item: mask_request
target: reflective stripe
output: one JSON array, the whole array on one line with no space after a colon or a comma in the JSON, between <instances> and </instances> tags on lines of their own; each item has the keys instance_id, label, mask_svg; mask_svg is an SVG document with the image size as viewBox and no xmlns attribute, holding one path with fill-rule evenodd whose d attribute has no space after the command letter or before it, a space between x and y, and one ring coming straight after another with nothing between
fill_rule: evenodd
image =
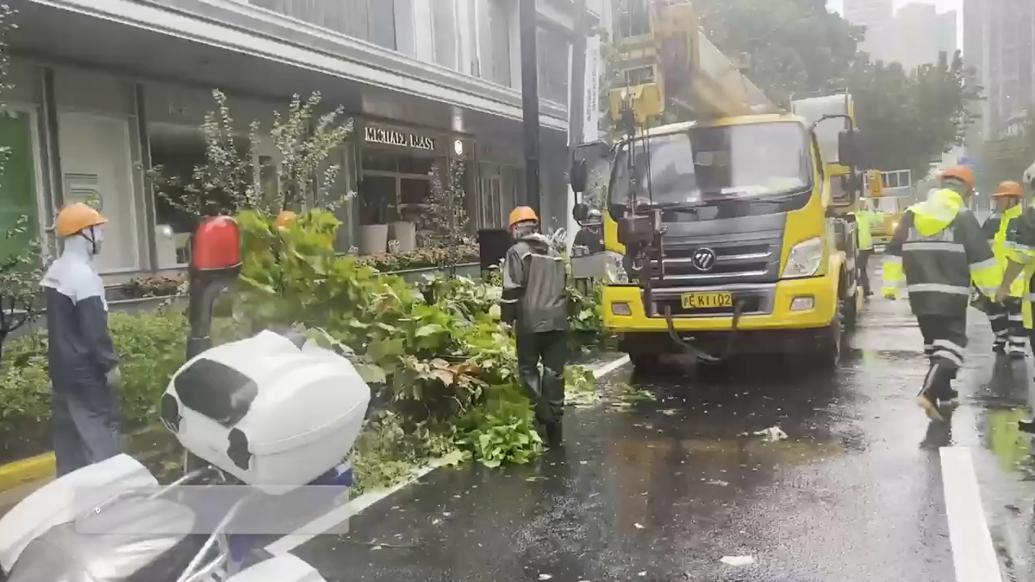
<instances>
[{"instance_id":1,"label":"reflective stripe","mask_svg":"<svg viewBox=\"0 0 1035 582\"><path fill-rule=\"evenodd\" d=\"M902 265L902 257L897 255L886 255L884 262L886 264L890 263L895 264Z\"/></svg>"},{"instance_id":2,"label":"reflective stripe","mask_svg":"<svg viewBox=\"0 0 1035 582\"><path fill-rule=\"evenodd\" d=\"M1013 241L1007 240L1005 243L1005 247L1011 250L1026 252L1032 252L1035 248Z\"/></svg>"},{"instance_id":3,"label":"reflective stripe","mask_svg":"<svg viewBox=\"0 0 1035 582\"><path fill-rule=\"evenodd\" d=\"M992 257L992 258L976 263L972 263L970 266L971 273L985 269L994 268L998 267L998 262L996 258Z\"/></svg>"},{"instance_id":4,"label":"reflective stripe","mask_svg":"<svg viewBox=\"0 0 1035 582\"><path fill-rule=\"evenodd\" d=\"M952 242L907 242L902 245L903 251L938 251L962 253L966 252L964 245Z\"/></svg>"},{"instance_id":5,"label":"reflective stripe","mask_svg":"<svg viewBox=\"0 0 1035 582\"><path fill-rule=\"evenodd\" d=\"M962 359L955 354L946 350L936 350L936 352L930 357L935 358L941 358L949 361L955 364L960 367L962 367L963 363Z\"/></svg>"},{"instance_id":6,"label":"reflective stripe","mask_svg":"<svg viewBox=\"0 0 1035 582\"><path fill-rule=\"evenodd\" d=\"M511 304L515 304L519 302L519 300L517 299L507 300L509 299L501 299L501 303Z\"/></svg>"},{"instance_id":7,"label":"reflective stripe","mask_svg":"<svg viewBox=\"0 0 1035 582\"><path fill-rule=\"evenodd\" d=\"M991 320L998 320L1003 319L1008 317L1005 313L996 313L989 316L990 321Z\"/></svg>"},{"instance_id":8,"label":"reflective stripe","mask_svg":"<svg viewBox=\"0 0 1035 582\"><path fill-rule=\"evenodd\" d=\"M970 288L943 284L938 284L933 283L929 284L920 284L908 285L907 289L910 293L917 292L921 293L926 292L951 294L954 295L970 296Z\"/></svg>"},{"instance_id":9,"label":"reflective stripe","mask_svg":"<svg viewBox=\"0 0 1035 582\"><path fill-rule=\"evenodd\" d=\"M940 339L933 342L933 345L937 348L948 350L961 357L965 351L965 348L962 347L949 340Z\"/></svg>"}]
</instances>

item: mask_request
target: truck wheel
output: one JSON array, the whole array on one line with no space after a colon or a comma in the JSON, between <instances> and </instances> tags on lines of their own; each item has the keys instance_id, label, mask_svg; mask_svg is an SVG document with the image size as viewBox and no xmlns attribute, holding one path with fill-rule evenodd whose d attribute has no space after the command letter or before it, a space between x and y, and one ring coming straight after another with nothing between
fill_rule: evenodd
<instances>
[{"instance_id":1,"label":"truck wheel","mask_svg":"<svg viewBox=\"0 0 1035 582\"><path fill-rule=\"evenodd\" d=\"M659 369L660 361L659 354L641 353L629 354L632 363L637 373L644 374L649 374L654 373Z\"/></svg>"},{"instance_id":2,"label":"truck wheel","mask_svg":"<svg viewBox=\"0 0 1035 582\"><path fill-rule=\"evenodd\" d=\"M818 353L819 367L827 371L836 369L840 362L843 332L845 321L845 301L840 301L838 310L834 320L823 334L823 338Z\"/></svg>"},{"instance_id":3,"label":"truck wheel","mask_svg":"<svg viewBox=\"0 0 1035 582\"><path fill-rule=\"evenodd\" d=\"M859 291L856 291L856 294L844 300L845 306L843 310L843 331L855 331L858 321L858 295Z\"/></svg>"}]
</instances>

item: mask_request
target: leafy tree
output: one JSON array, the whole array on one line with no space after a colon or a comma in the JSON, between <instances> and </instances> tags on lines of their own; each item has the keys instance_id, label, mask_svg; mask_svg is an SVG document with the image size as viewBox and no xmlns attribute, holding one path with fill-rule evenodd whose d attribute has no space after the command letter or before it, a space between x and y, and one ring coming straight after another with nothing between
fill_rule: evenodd
<instances>
[{"instance_id":1,"label":"leafy tree","mask_svg":"<svg viewBox=\"0 0 1035 582\"><path fill-rule=\"evenodd\" d=\"M873 62L856 48L866 32L827 10L825 0L698 0L694 5L700 10L704 29L717 46L729 55L744 54L748 66L745 72L772 100L785 105L795 97L849 90L855 97L857 115L867 153L872 157L868 166L885 170L912 169L915 176L925 176L930 163L954 145L961 144L967 127L972 120L967 114L966 105L979 97L972 75L965 68L959 53L938 63L907 71L898 63Z\"/></svg>"},{"instance_id":2,"label":"leafy tree","mask_svg":"<svg viewBox=\"0 0 1035 582\"><path fill-rule=\"evenodd\" d=\"M422 226L426 231L425 242L430 246L445 250L440 267L453 267L463 259L464 246L468 241L468 227L469 221L465 206L466 195L464 181L467 165L462 156L448 161L448 175L444 180L439 165L434 165L431 172L431 191L428 199L429 209L424 218Z\"/></svg>"},{"instance_id":3,"label":"leafy tree","mask_svg":"<svg viewBox=\"0 0 1035 582\"><path fill-rule=\"evenodd\" d=\"M293 96L286 114L274 111L270 135L281 159L275 169L277 190L273 192L265 191L260 183L262 169L255 166L261 126L257 121L250 123L247 138L243 140L237 131L227 97L220 90L213 90L216 109L206 114L201 129L206 143L205 163L195 167L189 180L170 175L159 165L149 172L157 193L172 207L192 216L234 214L245 209L256 209L271 215L285 209L301 209L313 199L317 206L333 209L349 198L347 193L333 191L341 166L327 163L331 155L347 140L353 129L353 119L341 120L343 109L339 108L314 120L322 96L316 91L304 103L298 95Z\"/></svg>"},{"instance_id":4,"label":"leafy tree","mask_svg":"<svg viewBox=\"0 0 1035 582\"><path fill-rule=\"evenodd\" d=\"M703 29L711 41L731 57L743 56L749 77L775 102L786 105L794 97L811 93L843 90L847 83L847 73L859 56L857 45L863 38L863 28L853 26L839 16L827 10L825 0L698 0L693 4L699 10Z\"/></svg>"},{"instance_id":5,"label":"leafy tree","mask_svg":"<svg viewBox=\"0 0 1035 582\"><path fill-rule=\"evenodd\" d=\"M30 217L22 215L16 218L14 224L0 231L0 249L8 249L0 252L0 355L7 336L31 320L34 313L35 301L41 275L40 248L38 242L29 236ZM8 35L16 26L13 19L15 11L6 4L0 4L0 97L12 88L9 77ZM0 146L0 174L2 174L10 157L10 148Z\"/></svg>"}]
</instances>

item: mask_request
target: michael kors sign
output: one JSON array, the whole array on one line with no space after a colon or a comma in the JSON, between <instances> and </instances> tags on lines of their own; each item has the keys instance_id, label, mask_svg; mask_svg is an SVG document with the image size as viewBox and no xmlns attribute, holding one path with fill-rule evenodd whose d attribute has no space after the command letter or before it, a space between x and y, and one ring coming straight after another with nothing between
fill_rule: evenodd
<instances>
[{"instance_id":1,"label":"michael kors sign","mask_svg":"<svg viewBox=\"0 0 1035 582\"><path fill-rule=\"evenodd\" d=\"M436 142L435 138L401 131L372 126L365 127L365 142L379 144L411 148L432 151L436 150Z\"/></svg>"}]
</instances>

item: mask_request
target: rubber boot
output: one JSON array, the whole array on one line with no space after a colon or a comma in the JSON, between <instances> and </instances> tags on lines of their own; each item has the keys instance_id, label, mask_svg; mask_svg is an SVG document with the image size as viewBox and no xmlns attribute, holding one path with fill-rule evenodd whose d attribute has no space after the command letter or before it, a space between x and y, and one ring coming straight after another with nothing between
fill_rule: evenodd
<instances>
[{"instance_id":1,"label":"rubber boot","mask_svg":"<svg viewBox=\"0 0 1035 582\"><path fill-rule=\"evenodd\" d=\"M937 405L938 397L950 383L952 378L955 374L955 369L942 359L934 359L929 370L922 387L916 399L917 403L931 420L942 422L944 418L939 410Z\"/></svg>"}]
</instances>

